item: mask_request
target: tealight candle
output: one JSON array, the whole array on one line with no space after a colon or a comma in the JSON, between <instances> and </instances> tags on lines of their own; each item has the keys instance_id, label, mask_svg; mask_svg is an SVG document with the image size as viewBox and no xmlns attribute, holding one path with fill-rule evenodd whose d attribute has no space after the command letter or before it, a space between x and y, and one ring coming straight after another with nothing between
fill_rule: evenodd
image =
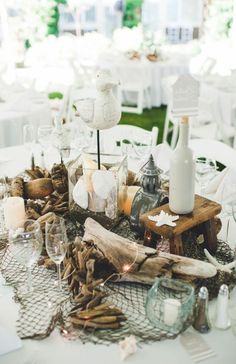
<instances>
[{"instance_id":1,"label":"tealight candle","mask_svg":"<svg viewBox=\"0 0 236 364\"><path fill-rule=\"evenodd\" d=\"M4 214L5 224L7 229L20 227L22 225L22 221L26 219L24 201L24 199L20 197L8 197L4 205Z\"/></svg>"},{"instance_id":2,"label":"tealight candle","mask_svg":"<svg viewBox=\"0 0 236 364\"><path fill-rule=\"evenodd\" d=\"M179 311L181 304L180 300L169 298L164 300L164 323L169 326L170 326L174 325L178 317Z\"/></svg>"}]
</instances>

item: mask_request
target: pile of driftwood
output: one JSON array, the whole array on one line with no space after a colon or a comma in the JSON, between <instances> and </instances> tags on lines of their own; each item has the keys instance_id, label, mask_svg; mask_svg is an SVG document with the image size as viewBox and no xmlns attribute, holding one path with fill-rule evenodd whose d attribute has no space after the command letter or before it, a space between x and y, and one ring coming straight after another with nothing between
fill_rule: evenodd
<instances>
[{"instance_id":1,"label":"pile of driftwood","mask_svg":"<svg viewBox=\"0 0 236 364\"><path fill-rule=\"evenodd\" d=\"M65 213L68 209L68 177L67 170L64 164L54 164L50 174L47 170L46 170L36 166L29 170L25 171L31 181L25 181L22 177L18 176L12 179L11 184L11 195L23 197L26 201L26 213L28 218L37 219L51 211L60 214Z\"/></svg>"},{"instance_id":2,"label":"pile of driftwood","mask_svg":"<svg viewBox=\"0 0 236 364\"><path fill-rule=\"evenodd\" d=\"M125 318L121 311L104 300L107 297L102 288L108 281L118 281L123 280L133 282L138 282L148 284L152 284L157 277L164 276L180 278L192 281L197 278L208 278L216 275L216 269L212 264L180 256L163 253L159 253L154 249L139 245L105 229L98 223L89 217L84 223L85 231L82 241L80 238L76 238L74 243L70 244L67 255L64 261L64 269L62 273L62 278L67 281L73 295L75 306L70 315L70 319L73 325L81 327L87 327L104 329L109 328L115 329L120 327Z\"/></svg>"}]
</instances>

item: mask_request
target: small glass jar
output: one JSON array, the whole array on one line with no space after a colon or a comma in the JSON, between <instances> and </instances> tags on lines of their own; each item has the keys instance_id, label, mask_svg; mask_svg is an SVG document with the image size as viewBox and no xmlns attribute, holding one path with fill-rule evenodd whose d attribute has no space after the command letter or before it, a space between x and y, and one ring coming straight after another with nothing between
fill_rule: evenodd
<instances>
[{"instance_id":1,"label":"small glass jar","mask_svg":"<svg viewBox=\"0 0 236 364\"><path fill-rule=\"evenodd\" d=\"M187 326L187 322L192 318L194 303L195 299L194 292L194 288L190 285L179 280L166 278L163 277L156 280L149 292L146 301L146 314L150 322L159 329L172 334L178 334Z\"/></svg>"}]
</instances>

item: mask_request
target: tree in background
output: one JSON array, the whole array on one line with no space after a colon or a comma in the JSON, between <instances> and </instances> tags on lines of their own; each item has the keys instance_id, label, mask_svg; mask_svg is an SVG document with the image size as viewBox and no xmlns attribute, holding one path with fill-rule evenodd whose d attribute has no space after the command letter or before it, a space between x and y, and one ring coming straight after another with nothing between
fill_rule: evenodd
<instances>
[{"instance_id":1,"label":"tree in background","mask_svg":"<svg viewBox=\"0 0 236 364\"><path fill-rule=\"evenodd\" d=\"M228 38L232 27L233 21L233 12L234 0L213 0L215 1L209 0L205 0L206 11L204 27L204 35L206 38L215 39Z\"/></svg>"},{"instance_id":2,"label":"tree in background","mask_svg":"<svg viewBox=\"0 0 236 364\"><path fill-rule=\"evenodd\" d=\"M58 24L59 20L59 4L63 4L64 6L67 2L67 0L54 0L54 4L53 5L50 9L48 14L49 18L47 25L47 34L49 35L53 35L58 36L59 34Z\"/></svg>"},{"instance_id":3,"label":"tree in background","mask_svg":"<svg viewBox=\"0 0 236 364\"><path fill-rule=\"evenodd\" d=\"M130 28L137 26L141 21L141 12L143 1L144 0L125 0L124 11L123 21L123 25Z\"/></svg>"}]
</instances>

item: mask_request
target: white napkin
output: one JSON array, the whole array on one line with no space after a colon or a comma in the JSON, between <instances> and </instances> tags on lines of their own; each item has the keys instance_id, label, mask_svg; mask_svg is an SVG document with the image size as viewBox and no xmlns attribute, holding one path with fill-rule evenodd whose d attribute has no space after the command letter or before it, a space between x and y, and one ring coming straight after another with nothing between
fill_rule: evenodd
<instances>
[{"instance_id":1,"label":"white napkin","mask_svg":"<svg viewBox=\"0 0 236 364\"><path fill-rule=\"evenodd\" d=\"M18 336L10 332L6 329L4 327L0 326L0 355L2 355L18 349L22 347L22 345L21 341Z\"/></svg>"},{"instance_id":2,"label":"white napkin","mask_svg":"<svg viewBox=\"0 0 236 364\"><path fill-rule=\"evenodd\" d=\"M210 195L211 195L211 198L218 202L222 202L222 195L225 184L236 184L236 169L235 169L228 167L222 171L210 182L209 183L205 190L205 194ZM236 190L235 193L236 195Z\"/></svg>"}]
</instances>

